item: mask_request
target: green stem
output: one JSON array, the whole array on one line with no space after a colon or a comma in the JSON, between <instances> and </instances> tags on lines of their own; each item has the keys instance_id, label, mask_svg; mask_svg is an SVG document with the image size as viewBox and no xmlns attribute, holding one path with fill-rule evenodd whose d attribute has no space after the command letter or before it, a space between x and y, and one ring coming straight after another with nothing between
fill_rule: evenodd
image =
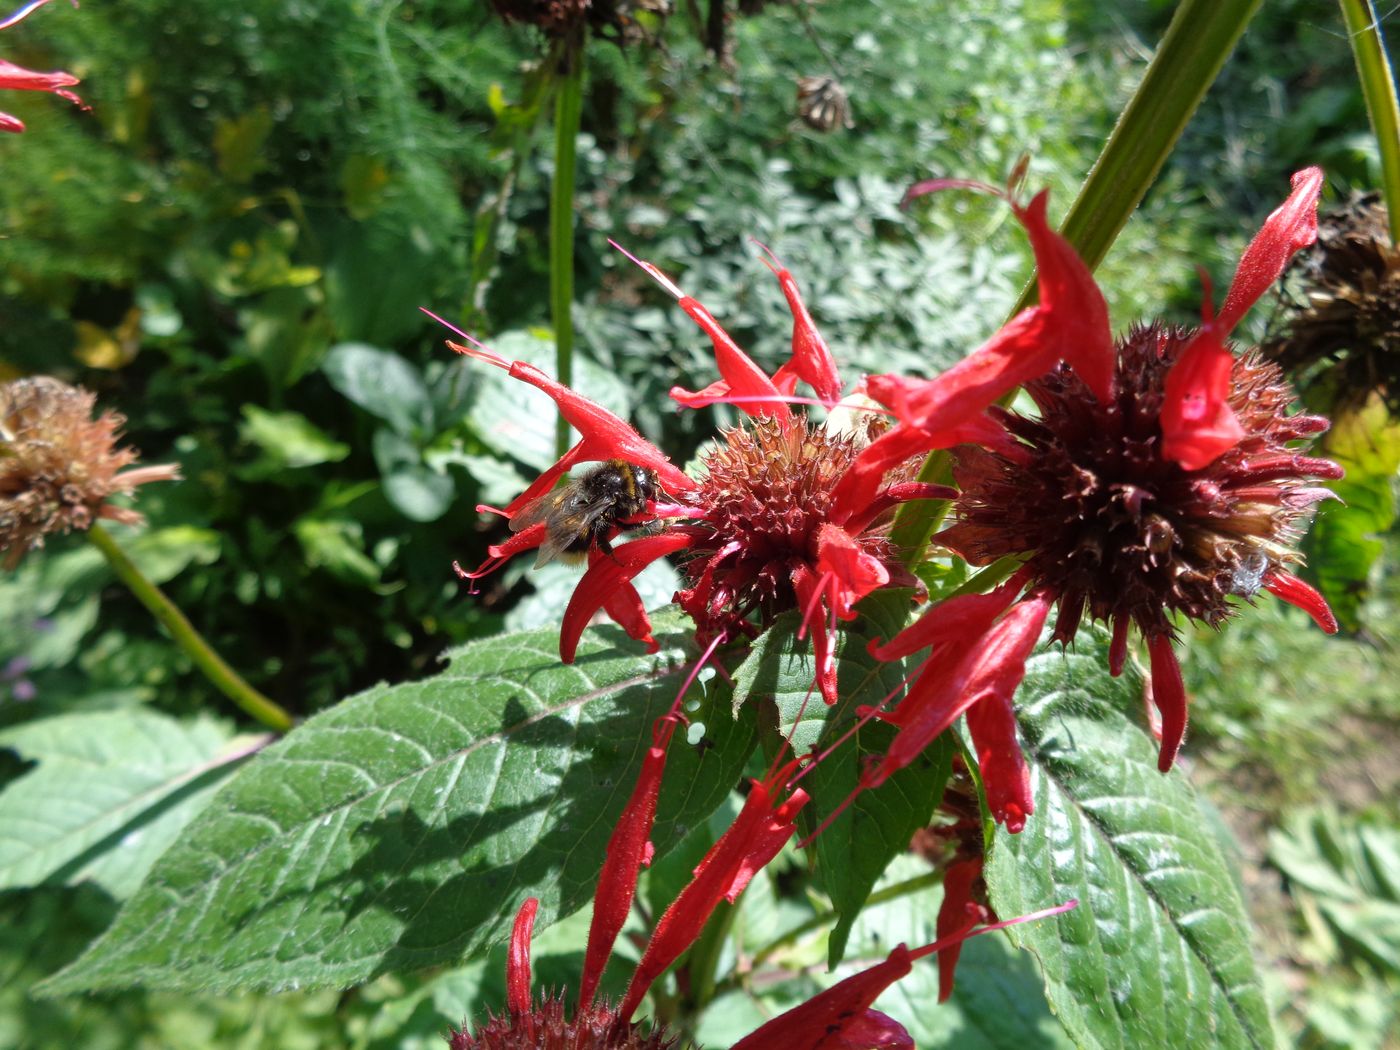
<instances>
[{"instance_id":1,"label":"green stem","mask_svg":"<svg viewBox=\"0 0 1400 1050\"><path fill-rule=\"evenodd\" d=\"M1393 73L1385 49L1376 12L1370 0L1339 0L1355 59L1366 105L1378 146L1381 164L1382 190L1388 211L1393 245L1400 242L1400 112Z\"/></svg>"},{"instance_id":2,"label":"green stem","mask_svg":"<svg viewBox=\"0 0 1400 1050\"><path fill-rule=\"evenodd\" d=\"M167 596L144 574L101 525L93 524L86 535L105 557L116 575L167 630L175 641L212 683L241 709L262 724L279 732L285 732L293 726L293 719L284 709L249 685L219 656Z\"/></svg>"},{"instance_id":3,"label":"green stem","mask_svg":"<svg viewBox=\"0 0 1400 1050\"><path fill-rule=\"evenodd\" d=\"M1061 231L1091 269L1097 267L1151 185L1262 0L1182 0L1138 88L1123 111L1065 219ZM892 535L909 565L918 563L944 509L932 501L914 501L904 505L897 514ZM947 484L950 454L936 451L926 459L919 479ZM1012 311L1013 316L1035 301L1035 283L1030 284Z\"/></svg>"},{"instance_id":4,"label":"green stem","mask_svg":"<svg viewBox=\"0 0 1400 1050\"><path fill-rule=\"evenodd\" d=\"M574 198L577 140L580 126L582 101L583 52L581 43L564 49L564 67L559 78L555 115L555 164L550 204L550 297L556 344L556 379L568 387L572 382L573 329L571 312L574 282ZM571 445L569 425L561 413L557 421L555 454L562 456Z\"/></svg>"}]
</instances>

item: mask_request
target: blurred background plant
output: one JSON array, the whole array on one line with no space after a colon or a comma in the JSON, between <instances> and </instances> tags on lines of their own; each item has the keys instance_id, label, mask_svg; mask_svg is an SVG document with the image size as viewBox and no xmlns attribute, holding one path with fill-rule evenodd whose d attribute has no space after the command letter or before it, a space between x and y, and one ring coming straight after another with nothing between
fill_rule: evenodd
<instances>
[{"instance_id":1,"label":"blurred background plant","mask_svg":"<svg viewBox=\"0 0 1400 1050\"><path fill-rule=\"evenodd\" d=\"M418 305L460 320L506 355L552 368L549 212L556 156L542 117L547 40L525 24L503 25L487 2L372 0L339 5L159 1L53 9L6 34L8 58L81 75L92 113L62 111L45 98L6 100L31 131L0 143L0 379L44 371L82 384L127 418L127 439L150 462L178 462L186 480L141 494L148 529L118 539L255 687L303 716L373 682L421 676L447 645L555 620L573 575L559 565L525 579L520 566L468 596L449 567L479 561L501 527L477 520L476 503L500 503L553 458L554 418L542 396L451 359ZM630 5L627 24L654 43L625 49L599 33L587 48L577 155L573 382L685 462L714 421L672 411L666 390L710 381L709 350L684 316L605 243L610 236L673 274L767 366L778 362L789 338L784 305L748 238L769 244L793 271L845 370L935 373L997 327L1028 276L1028 254L997 204L959 196L907 215L896 204L913 178L937 174L1000 181L1023 152L1061 215L1172 14L1167 0L1128 6L1091 0L722 4ZM1350 518L1314 541L1313 557L1355 638L1325 643L1270 607L1250 615L1254 626L1192 646L1198 760L1227 819L1245 842L1246 873L1276 960L1333 921L1291 851L1266 853L1264 834L1318 787L1360 781L1344 805L1360 811L1396 789L1337 740L1397 743L1394 551L1395 432L1383 397L1339 427L1328 454L1348 458ZM1337 7L1322 0L1279 0L1257 16L1163 174L1100 270L1119 327L1166 304L1185 322L1199 312L1198 264L1222 277L1293 169L1320 162L1338 199L1380 183L1379 165ZM7 937L0 951L0 1046L107 1045L430 1046L489 990L498 960L424 978L386 978L346 994L218 999L142 992L63 1006L27 1001L22 990L80 950L133 882L66 858L34 888L0 894ZM24 731L39 716L149 712L148 738L173 731L165 717L220 710L213 692L86 544L57 541L0 582L0 783L58 746ZM1342 996L1383 1034L1395 960L1339 950L1289 971L1280 1024L1312 1045L1345 1045L1324 1019ZM207 760L236 763L249 747L220 722L203 720L196 747ZM839 119L811 121L814 91L835 106L829 77L847 101ZM1381 839L1400 823L1394 807L1366 818ZM664 603L674 585L662 569L642 593ZM929 1039L976 1038L954 1023ZM1356 852L1331 863L1346 884Z\"/></svg>"}]
</instances>

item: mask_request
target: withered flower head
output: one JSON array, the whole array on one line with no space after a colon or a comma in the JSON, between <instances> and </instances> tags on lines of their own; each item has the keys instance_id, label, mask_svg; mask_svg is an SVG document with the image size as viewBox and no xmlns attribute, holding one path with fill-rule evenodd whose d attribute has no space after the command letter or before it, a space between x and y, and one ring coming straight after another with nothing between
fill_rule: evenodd
<instances>
[{"instance_id":1,"label":"withered flower head","mask_svg":"<svg viewBox=\"0 0 1400 1050\"><path fill-rule=\"evenodd\" d=\"M848 129L854 126L850 113L849 97L844 87L835 77L827 75L801 77L797 82L797 113L802 122L817 131L830 132L839 127Z\"/></svg>"},{"instance_id":2,"label":"withered flower head","mask_svg":"<svg viewBox=\"0 0 1400 1050\"><path fill-rule=\"evenodd\" d=\"M86 530L100 517L134 525L144 520L135 511L106 503L114 493L129 492L149 481L177 479L179 470L172 465L129 468L137 459L136 451L116 445L123 418L110 410L93 419L95 396L47 376L19 379L0 387L0 550L5 568L13 570L27 550L42 545L44 535L56 531Z\"/></svg>"},{"instance_id":3,"label":"withered flower head","mask_svg":"<svg viewBox=\"0 0 1400 1050\"><path fill-rule=\"evenodd\" d=\"M1374 390L1386 398L1393 412L1400 409L1400 251L1391 241L1387 210L1376 194L1358 195L1345 205L1319 218L1317 244L1295 259L1291 269L1300 281L1300 298L1288 306L1283 331L1260 348L1310 394L1316 391L1322 403L1343 408L1358 405Z\"/></svg>"},{"instance_id":4,"label":"withered flower head","mask_svg":"<svg viewBox=\"0 0 1400 1050\"><path fill-rule=\"evenodd\" d=\"M1070 368L1063 366L1025 387L1041 412L1038 419L995 410L1010 439L995 450L965 445L956 451L955 476L962 493L955 505L956 522L938 540L979 565L1007 556L1023 557L1031 585L1057 597L1057 639L1069 642L1084 615L1113 625L1118 636L1133 623L1149 641L1171 635L1171 612L1215 626L1236 611L1235 598L1248 599L1283 578L1300 558L1292 549L1302 520L1317 501L1331 494L1311 479L1341 477L1340 468L1327 460L1307 457L1290 443L1327 429L1325 418L1285 413L1293 395L1277 367L1250 353L1234 358L1228 403L1243 427L1244 438L1205 467L1191 472L1162 454L1160 416L1167 376L1193 332L1154 325L1134 328L1119 345L1113 400L1102 405Z\"/></svg>"}]
</instances>

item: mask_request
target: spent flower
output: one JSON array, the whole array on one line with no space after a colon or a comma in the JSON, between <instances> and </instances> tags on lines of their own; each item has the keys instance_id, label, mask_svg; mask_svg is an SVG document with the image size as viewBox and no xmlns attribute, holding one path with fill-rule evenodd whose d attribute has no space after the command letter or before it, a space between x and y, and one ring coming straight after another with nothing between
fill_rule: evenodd
<instances>
[{"instance_id":1,"label":"spent flower","mask_svg":"<svg viewBox=\"0 0 1400 1050\"><path fill-rule=\"evenodd\" d=\"M94 419L95 395L47 376L18 379L0 387L0 550L5 568L13 569L28 550L42 545L45 534L89 529L100 517L126 524L139 524L143 519L136 511L107 502L113 494L132 492L143 483L179 478L175 465L135 466L136 451L116 445L124 418L108 410Z\"/></svg>"}]
</instances>

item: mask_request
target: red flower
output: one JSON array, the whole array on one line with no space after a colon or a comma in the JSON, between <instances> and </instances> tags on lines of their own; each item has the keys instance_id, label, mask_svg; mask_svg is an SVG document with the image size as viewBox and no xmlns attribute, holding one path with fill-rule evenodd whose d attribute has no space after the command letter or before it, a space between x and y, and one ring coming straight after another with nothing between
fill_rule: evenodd
<instances>
[{"instance_id":1,"label":"red flower","mask_svg":"<svg viewBox=\"0 0 1400 1050\"><path fill-rule=\"evenodd\" d=\"M637 639L652 645L649 622L631 582L648 564L665 555L683 555L688 584L676 599L695 622L700 643L755 634L785 609L801 610L803 634L811 632L817 659L816 683L828 704L836 702L835 635L838 622L853 619L855 602L882 586L917 586L917 582L899 563L887 538L892 509L907 500L950 497L953 490L914 482L910 463L872 477L867 491L842 490L841 483L870 436L832 433L788 406L799 381L807 382L823 403L833 405L842 388L830 351L816 329L793 277L769 251L768 265L777 276L793 316L792 356L770 378L736 343L709 312L648 261L633 260L670 292L712 341L721 379L698 393L674 388L671 396L688 408L722 402L737 404L752 420L724 434L724 444L705 459L703 475L697 481L677 470L663 454L617 417L525 364L509 362L466 337L472 346L449 343L454 349L504 369L550 394L583 439L499 513L511 518L548 492L571 467L582 462L615 458L655 470L664 489L681 503L652 505L629 525L668 518L677 523L606 552L596 548L566 610L561 635L561 657L570 663L584 627L601 609ZM464 577L477 579L516 554L540 546L547 537L544 523L531 525L490 549L487 561Z\"/></svg>"},{"instance_id":2,"label":"red flower","mask_svg":"<svg viewBox=\"0 0 1400 1050\"><path fill-rule=\"evenodd\" d=\"M1337 626L1320 595L1287 571L1300 558L1291 548L1312 505L1331 494L1310 480L1341 477L1337 464L1307 457L1293 445L1328 426L1320 417L1286 414L1292 395L1277 368L1251 356L1236 358L1219 342L1282 268L1291 252L1310 239L1321 173L1312 168L1294 178L1294 192L1247 249L1220 317L1193 333L1150 327L1133 329L1118 345L1111 398L1105 400L1069 363L1025 386L1039 411L1036 419L993 408L986 417L1001 433L954 451L954 474L960 493L952 509L953 524L934 538L975 565L1012 557L1025 563L1012 584L1028 593L1003 622L1010 624L1020 606L1033 605L1024 624L1042 621L1048 604L1057 605L1056 640L1072 641L1083 615L1111 624L1110 672L1122 671L1131 625L1145 637L1152 665L1153 699L1161 715L1160 769L1169 770L1186 731L1187 699L1172 647L1172 613L1215 626L1236 611L1235 598L1251 599L1261 587L1306 610L1329 633ZM890 717L925 734L946 724L948 711L966 710L993 810L1023 820L1023 775L1007 705L1024 672L1026 632L1003 636L998 625L972 644L977 652L955 661L941 649L948 601L879 650L890 659L932 644L929 668ZM991 707L959 694L962 676L975 663L995 686L986 690ZM1008 601L1006 586L992 593Z\"/></svg>"},{"instance_id":3,"label":"red flower","mask_svg":"<svg viewBox=\"0 0 1400 1050\"><path fill-rule=\"evenodd\" d=\"M0 59L0 89L39 91L48 92L72 101L84 109L88 108L77 95L68 89L80 83L79 79L65 72L36 72ZM8 29L22 21L50 0L33 0L0 22L0 30ZM23 122L9 114L0 112L0 131L17 133L26 130Z\"/></svg>"}]
</instances>

